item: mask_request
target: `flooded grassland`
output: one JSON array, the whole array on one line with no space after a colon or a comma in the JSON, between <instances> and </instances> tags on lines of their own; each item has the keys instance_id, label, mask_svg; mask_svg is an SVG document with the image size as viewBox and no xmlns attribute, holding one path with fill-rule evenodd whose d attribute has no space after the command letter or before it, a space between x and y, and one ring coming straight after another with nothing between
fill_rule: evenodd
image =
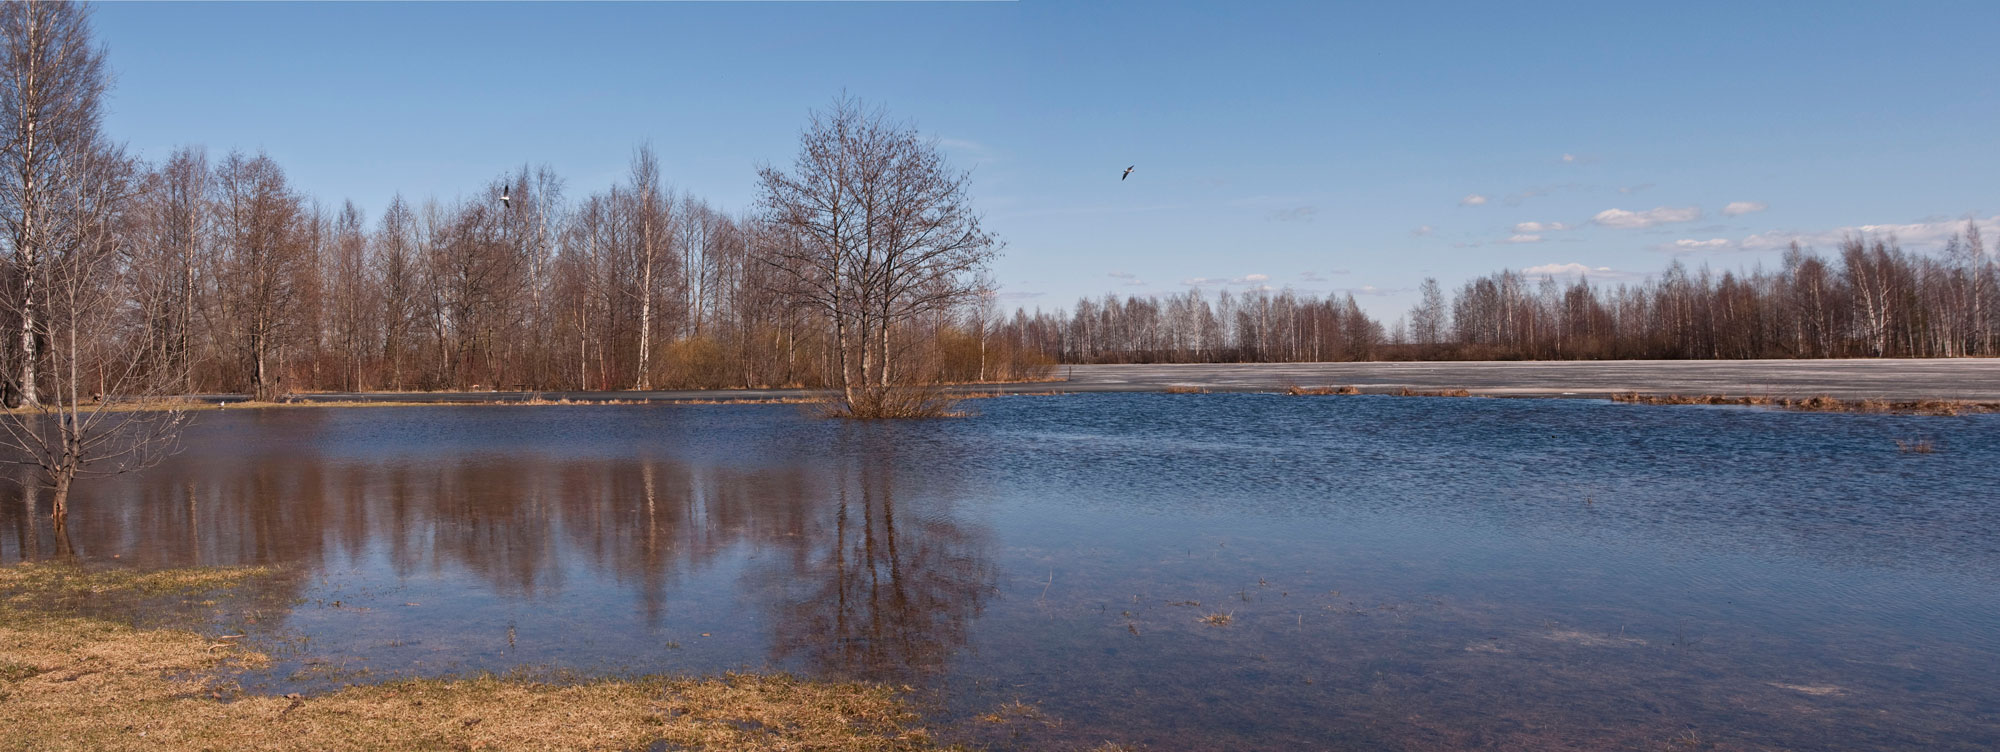
<instances>
[{"instance_id":1,"label":"flooded grassland","mask_svg":"<svg viewBox=\"0 0 2000 752\"><path fill-rule=\"evenodd\" d=\"M88 567L258 566L284 573L217 602L228 614L195 630L236 634L265 660L233 677L251 696L320 698L405 680L499 673L552 684L743 671L895 686L941 740L998 748L1437 749L1987 749L2000 744L2000 605L1999 416L1850 415L1604 402L1234 394L1106 394L979 400L975 419L865 424L810 418L793 406L571 406L229 411L203 414L168 465L79 488L67 543ZM50 559L62 546L42 515L19 502L0 507L0 563Z\"/></svg>"}]
</instances>

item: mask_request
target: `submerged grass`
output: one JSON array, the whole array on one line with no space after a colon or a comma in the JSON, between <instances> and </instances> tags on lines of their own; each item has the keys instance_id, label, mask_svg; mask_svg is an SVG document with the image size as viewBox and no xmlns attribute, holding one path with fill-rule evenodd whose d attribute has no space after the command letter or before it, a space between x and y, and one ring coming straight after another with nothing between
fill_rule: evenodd
<instances>
[{"instance_id":1,"label":"submerged grass","mask_svg":"<svg viewBox=\"0 0 2000 752\"><path fill-rule=\"evenodd\" d=\"M411 680L349 688L316 697L244 695L229 676L236 671L268 664L269 657L228 637L212 639L185 629L146 629L36 606L88 593L93 597L195 594L238 585L270 571L257 569L129 571L88 569L64 565L19 565L0 569L0 677L0 750L354 749L631 749L661 743L670 748L708 750L926 750L938 748L894 690L874 684L813 682L782 675L730 674L713 678L648 677L550 683L487 676L446 680Z\"/></svg>"},{"instance_id":2,"label":"submerged grass","mask_svg":"<svg viewBox=\"0 0 2000 752\"><path fill-rule=\"evenodd\" d=\"M1930 454L1936 452L1936 445L1929 439L1899 439L1895 442L1900 453L1911 454Z\"/></svg>"}]
</instances>

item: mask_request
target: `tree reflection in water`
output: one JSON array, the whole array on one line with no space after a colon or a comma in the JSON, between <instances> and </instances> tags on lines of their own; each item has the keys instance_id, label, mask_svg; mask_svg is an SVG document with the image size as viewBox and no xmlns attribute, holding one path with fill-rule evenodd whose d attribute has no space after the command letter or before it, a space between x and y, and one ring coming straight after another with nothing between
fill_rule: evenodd
<instances>
[{"instance_id":1,"label":"tree reflection in water","mask_svg":"<svg viewBox=\"0 0 2000 752\"><path fill-rule=\"evenodd\" d=\"M845 433L835 454L842 458L833 475L832 530L795 539L802 553L789 569L768 575L785 579L784 597L772 601L776 638L773 650L778 658L802 656L816 672L884 680L941 669L953 653L966 644L969 623L978 616L995 581L986 534L941 513L898 516L899 472L904 458L895 445L876 436Z\"/></svg>"},{"instance_id":2,"label":"tree reflection in water","mask_svg":"<svg viewBox=\"0 0 2000 752\"><path fill-rule=\"evenodd\" d=\"M522 603L563 613L564 622L632 632L658 631L680 611L697 610L738 632L769 629L768 638L736 644L761 653L724 656L722 665L772 664L831 675L888 678L938 671L962 645L994 585L990 535L954 511L963 481L916 464L936 455L900 449L878 427L850 426L833 433L832 442L778 441L790 450L744 458L700 453L699 435L582 448L558 442L513 444L498 450L420 451L384 456L365 420L330 421L316 409L279 414L214 417L190 430L187 452L164 466L79 489L70 527L82 558L141 566L280 564L308 574L355 578L343 596L408 582L450 582L424 599L437 610L370 617L395 620L410 640L459 641L476 611L496 603ZM0 562L52 557L59 544L31 492L0 506L0 523L14 534L0 539ZM444 409L417 421L424 432L479 433L497 416ZM560 656L619 666L659 659L657 655L580 654L569 644ZM601 651L639 651L646 639L600 634ZM577 414L550 410L531 417L557 423ZM798 420L772 421L771 429L797 431ZM556 657L527 651L516 657L524 662ZM321 644L339 644L340 635L315 635Z\"/></svg>"}]
</instances>

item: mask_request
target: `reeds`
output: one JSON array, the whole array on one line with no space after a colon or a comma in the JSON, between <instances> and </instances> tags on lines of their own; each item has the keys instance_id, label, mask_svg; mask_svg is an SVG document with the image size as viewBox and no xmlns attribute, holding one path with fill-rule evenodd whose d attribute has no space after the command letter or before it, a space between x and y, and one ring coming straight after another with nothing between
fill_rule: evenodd
<instances>
[{"instance_id":1,"label":"reeds","mask_svg":"<svg viewBox=\"0 0 2000 752\"><path fill-rule=\"evenodd\" d=\"M827 417L867 420L944 418L967 417L972 413L957 409L959 398L950 394L942 385L920 384L900 386L858 388L849 393L838 393L817 403L818 413Z\"/></svg>"},{"instance_id":2,"label":"reeds","mask_svg":"<svg viewBox=\"0 0 2000 752\"><path fill-rule=\"evenodd\" d=\"M1284 394L1295 396L1355 395L1360 394L1360 390L1353 386L1329 386L1307 387L1295 385L1287 385L1284 390Z\"/></svg>"},{"instance_id":3,"label":"reeds","mask_svg":"<svg viewBox=\"0 0 2000 752\"><path fill-rule=\"evenodd\" d=\"M1192 385L1169 385L1163 391L1168 394L1205 394L1209 393L1208 388Z\"/></svg>"},{"instance_id":4,"label":"reeds","mask_svg":"<svg viewBox=\"0 0 2000 752\"><path fill-rule=\"evenodd\" d=\"M1455 388L1436 390L1414 390L1407 387L1403 387L1392 394L1396 396L1413 397L1468 397L1472 396L1469 390L1461 388Z\"/></svg>"},{"instance_id":5,"label":"reeds","mask_svg":"<svg viewBox=\"0 0 2000 752\"><path fill-rule=\"evenodd\" d=\"M1900 454L1930 454L1936 451L1935 443L1928 439L1899 439L1895 441Z\"/></svg>"},{"instance_id":6,"label":"reeds","mask_svg":"<svg viewBox=\"0 0 2000 752\"><path fill-rule=\"evenodd\" d=\"M2000 411L2000 403L1989 403L1932 399L1896 401L1874 398L1844 400L1827 395L1816 395L1802 398L1763 396L1738 396L1621 393L1609 396L1613 402L1656 405L1718 405L1767 406L1809 412L1896 413L1943 416Z\"/></svg>"}]
</instances>

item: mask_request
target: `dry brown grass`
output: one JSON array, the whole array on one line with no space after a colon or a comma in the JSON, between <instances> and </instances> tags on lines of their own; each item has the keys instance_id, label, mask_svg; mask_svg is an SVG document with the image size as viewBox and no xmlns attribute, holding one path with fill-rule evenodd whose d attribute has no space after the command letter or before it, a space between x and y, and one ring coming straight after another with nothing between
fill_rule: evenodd
<instances>
[{"instance_id":1,"label":"dry brown grass","mask_svg":"<svg viewBox=\"0 0 2000 752\"><path fill-rule=\"evenodd\" d=\"M1845 400L1825 395L1818 395L1800 398L1763 396L1694 395L1621 393L1610 395L1613 402L1656 405L1722 405L1769 406L1800 411L1866 413L1900 413L1942 416L1952 416L1970 413L2000 412L2000 403L1989 403L1933 399L1897 401L1873 398Z\"/></svg>"},{"instance_id":2,"label":"dry brown grass","mask_svg":"<svg viewBox=\"0 0 2000 752\"><path fill-rule=\"evenodd\" d=\"M1899 439L1895 442L1900 453L1911 454L1930 454L1936 452L1936 445L1929 439Z\"/></svg>"},{"instance_id":3,"label":"dry brown grass","mask_svg":"<svg viewBox=\"0 0 2000 752\"><path fill-rule=\"evenodd\" d=\"M1077 392L1050 390L1042 391L1026 391L1010 392L988 391L958 392L952 395L960 399L983 399L1014 396L1071 396L1083 393Z\"/></svg>"},{"instance_id":4,"label":"dry brown grass","mask_svg":"<svg viewBox=\"0 0 2000 752\"><path fill-rule=\"evenodd\" d=\"M867 420L952 418L967 417L972 414L956 408L961 398L950 393L941 385L910 385L856 389L852 399L843 394L837 393L816 401L815 412L826 417Z\"/></svg>"},{"instance_id":5,"label":"dry brown grass","mask_svg":"<svg viewBox=\"0 0 2000 752\"><path fill-rule=\"evenodd\" d=\"M89 569L66 563L30 563L0 567L0 608L20 607L32 604L61 603L99 595L126 596L189 595L237 587L253 579L270 576L275 570L265 567L216 567L144 571L127 569Z\"/></svg>"},{"instance_id":6,"label":"dry brown grass","mask_svg":"<svg viewBox=\"0 0 2000 752\"><path fill-rule=\"evenodd\" d=\"M148 629L20 607L11 601L0 607L0 728L0 750L129 750L632 749L663 741L672 748L708 750L925 750L937 748L893 690L876 685L810 682L784 676L733 674L707 679L650 677L554 684L489 677L452 680L414 680L350 688L317 697L243 695L229 678L233 671L265 664L269 658L251 648L182 630ZM138 574L24 566L0 570L0 583L16 594L202 590L239 583L254 570L181 570Z\"/></svg>"},{"instance_id":7,"label":"dry brown grass","mask_svg":"<svg viewBox=\"0 0 2000 752\"><path fill-rule=\"evenodd\" d=\"M1359 388L1351 386L1330 386L1306 387L1295 385L1285 387L1283 394L1298 396L1353 395L1360 394Z\"/></svg>"},{"instance_id":8,"label":"dry brown grass","mask_svg":"<svg viewBox=\"0 0 2000 752\"><path fill-rule=\"evenodd\" d=\"M1163 391L1168 394L1205 394L1209 393L1208 388L1192 385L1169 385Z\"/></svg>"},{"instance_id":9,"label":"dry brown grass","mask_svg":"<svg viewBox=\"0 0 2000 752\"><path fill-rule=\"evenodd\" d=\"M1394 393L1396 396L1413 397L1468 397L1473 396L1469 390L1458 388L1435 390L1414 390L1404 386Z\"/></svg>"},{"instance_id":10,"label":"dry brown grass","mask_svg":"<svg viewBox=\"0 0 2000 752\"><path fill-rule=\"evenodd\" d=\"M1216 612L1205 615L1199 619L1200 622L1211 626L1221 627L1230 625L1233 621L1233 613L1223 612Z\"/></svg>"}]
</instances>

